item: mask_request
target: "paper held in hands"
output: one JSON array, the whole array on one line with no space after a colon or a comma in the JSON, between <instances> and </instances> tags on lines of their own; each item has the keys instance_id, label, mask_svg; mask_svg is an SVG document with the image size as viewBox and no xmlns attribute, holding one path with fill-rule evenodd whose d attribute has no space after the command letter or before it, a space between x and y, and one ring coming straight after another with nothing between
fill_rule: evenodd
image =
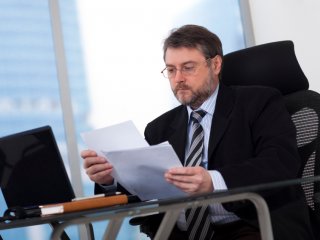
<instances>
[{"instance_id":1,"label":"paper held in hands","mask_svg":"<svg viewBox=\"0 0 320 240\"><path fill-rule=\"evenodd\" d=\"M91 149L96 151L100 155L105 156L113 166L113 175L117 182L127 189L131 194L136 195L142 200L163 199L175 197L186 196L184 192L167 182L164 178L165 171L173 167L181 167L182 165L171 145L168 142L157 145L149 146L142 137L134 125L132 121L128 121L116 125L83 133L82 137L87 146Z\"/></svg>"}]
</instances>

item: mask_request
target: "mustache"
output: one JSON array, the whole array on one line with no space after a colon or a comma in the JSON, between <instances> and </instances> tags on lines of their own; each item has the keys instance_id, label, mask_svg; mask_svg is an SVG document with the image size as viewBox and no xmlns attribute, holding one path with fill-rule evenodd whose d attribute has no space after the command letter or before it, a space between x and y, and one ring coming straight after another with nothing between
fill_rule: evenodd
<instances>
[{"instance_id":1,"label":"mustache","mask_svg":"<svg viewBox=\"0 0 320 240\"><path fill-rule=\"evenodd\" d=\"M174 89L174 91L175 93L180 90L190 90L190 88L187 84L183 83L179 83Z\"/></svg>"}]
</instances>

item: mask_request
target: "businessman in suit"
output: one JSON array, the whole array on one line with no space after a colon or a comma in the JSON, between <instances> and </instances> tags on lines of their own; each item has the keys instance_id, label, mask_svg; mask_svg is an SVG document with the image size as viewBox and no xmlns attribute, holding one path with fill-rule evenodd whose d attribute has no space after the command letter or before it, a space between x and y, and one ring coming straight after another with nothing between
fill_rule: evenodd
<instances>
[{"instance_id":1,"label":"businessman in suit","mask_svg":"<svg viewBox=\"0 0 320 240\"><path fill-rule=\"evenodd\" d=\"M172 90L181 105L165 113L148 124L145 130L145 139L152 145L166 141L170 142L184 166L170 169L163 175L167 181L190 195L209 193L218 190L222 190L296 178L301 167L295 137L295 128L285 107L280 93L275 89L264 87L227 87L220 81L223 55L221 42L215 34L202 27L194 25L186 25L172 31L164 43L164 59L166 67L162 72L165 77L169 79ZM232 239L251 240L260 239L260 234L255 213L252 206L246 202L240 202L232 204L218 204L210 205L207 213L202 216L208 219L213 230L209 237L196 229L194 235L190 235L187 211L182 213L169 239ZM270 208L274 234L275 239L313 239L307 207L302 190L298 186L262 192ZM98 156L94 151L86 150L80 153L84 160L84 167L88 175L96 184L96 191L108 191L120 186L116 186L111 175L112 166L105 158ZM198 130L194 130L193 125L196 121L201 132L201 139L196 144L202 148L195 148L200 160L196 163L188 164L190 153L194 145L192 138ZM152 237L161 219L161 214L140 222L141 229Z\"/></svg>"}]
</instances>

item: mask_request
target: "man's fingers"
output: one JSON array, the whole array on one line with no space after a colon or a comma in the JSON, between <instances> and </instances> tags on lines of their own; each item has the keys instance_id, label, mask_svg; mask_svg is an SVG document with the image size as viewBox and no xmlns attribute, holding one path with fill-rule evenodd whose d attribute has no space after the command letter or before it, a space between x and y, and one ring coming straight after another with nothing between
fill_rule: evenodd
<instances>
[{"instance_id":1,"label":"man's fingers","mask_svg":"<svg viewBox=\"0 0 320 240\"><path fill-rule=\"evenodd\" d=\"M106 170L112 169L112 165L109 163L105 162L101 164L94 164L86 168L84 169L86 169L86 173L89 175L93 175L97 173L102 172Z\"/></svg>"},{"instance_id":2,"label":"man's fingers","mask_svg":"<svg viewBox=\"0 0 320 240\"><path fill-rule=\"evenodd\" d=\"M91 174L92 177L96 179L99 179L106 176L106 175L110 175L112 171L112 167L111 169L107 169L102 171L95 172L94 174Z\"/></svg>"},{"instance_id":3,"label":"man's fingers","mask_svg":"<svg viewBox=\"0 0 320 240\"><path fill-rule=\"evenodd\" d=\"M191 183L193 181L191 177L186 175L172 174L166 174L165 177L167 179L171 182L178 182Z\"/></svg>"},{"instance_id":4,"label":"man's fingers","mask_svg":"<svg viewBox=\"0 0 320 240\"><path fill-rule=\"evenodd\" d=\"M80 154L83 159L89 157L96 157L97 155L98 154L94 151L88 149L86 150L81 151L81 152Z\"/></svg>"},{"instance_id":5,"label":"man's fingers","mask_svg":"<svg viewBox=\"0 0 320 240\"><path fill-rule=\"evenodd\" d=\"M189 175L189 176L197 174L197 170L196 168L198 167L174 167L176 168L172 168L168 170L168 174L169 173L173 175Z\"/></svg>"},{"instance_id":6,"label":"man's fingers","mask_svg":"<svg viewBox=\"0 0 320 240\"><path fill-rule=\"evenodd\" d=\"M111 164L109 163L108 163L106 159L103 157L86 157L84 160L83 164L85 169L91 167L93 165L100 164L104 164L106 163Z\"/></svg>"},{"instance_id":7,"label":"man's fingers","mask_svg":"<svg viewBox=\"0 0 320 240\"><path fill-rule=\"evenodd\" d=\"M195 184L189 182L187 183L188 182L173 181L172 184L176 186L178 188L187 193L192 194L196 193L197 189L198 191L198 186Z\"/></svg>"},{"instance_id":8,"label":"man's fingers","mask_svg":"<svg viewBox=\"0 0 320 240\"><path fill-rule=\"evenodd\" d=\"M113 180L112 176L110 175L112 171L112 169L106 169L108 170L101 171L91 175L88 174L89 178L93 181L97 183L104 184L110 184Z\"/></svg>"}]
</instances>

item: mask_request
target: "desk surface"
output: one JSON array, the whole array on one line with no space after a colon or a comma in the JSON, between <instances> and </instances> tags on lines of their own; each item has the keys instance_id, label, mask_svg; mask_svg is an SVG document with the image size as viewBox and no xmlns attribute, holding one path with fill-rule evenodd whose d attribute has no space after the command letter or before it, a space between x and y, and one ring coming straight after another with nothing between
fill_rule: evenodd
<instances>
[{"instance_id":1,"label":"desk surface","mask_svg":"<svg viewBox=\"0 0 320 240\"><path fill-rule=\"evenodd\" d=\"M254 193L263 190L273 189L293 185L297 185L302 183L319 182L320 180L320 176L301 179L296 179L280 182L263 184L239 188L226 191L215 192L208 194L189 197L184 197L164 200L134 203L109 207L94 209L70 213L60 214L42 217L36 217L0 223L0 230L38 225L42 224L59 223L67 223L72 222L75 224L79 224L76 220L83 219L91 219L95 221L113 219L115 215L122 217L129 217L136 216L147 213L162 211L167 211L163 209L168 209L171 211L175 211L177 206L178 211L184 208L196 207L200 205L204 202L208 204L216 202L225 202L236 201L238 200L231 197L236 196L246 193ZM251 199L244 195L243 195L245 199Z\"/></svg>"},{"instance_id":2,"label":"desk surface","mask_svg":"<svg viewBox=\"0 0 320 240\"><path fill-rule=\"evenodd\" d=\"M320 182L320 176L311 177L302 179L294 179L285 181L270 183L262 184L251 186L243 187L235 189L224 191L218 191L213 193L189 197L182 197L164 200L146 202L132 203L128 204L102 208L81 211L70 213L58 214L49 216L41 217L34 217L25 219L21 219L5 222L0 222L0 230L44 224L55 222L68 221L83 216L103 215L107 217L114 214L122 212L130 212L127 216L132 216L137 214L141 209L150 208L156 208L160 206L166 206L179 203L183 203L205 199L226 196L231 196L235 194L250 192L258 192L262 190L274 189L277 188L304 183L313 182Z\"/></svg>"},{"instance_id":3,"label":"desk surface","mask_svg":"<svg viewBox=\"0 0 320 240\"><path fill-rule=\"evenodd\" d=\"M99 208L81 211L74 212L41 217L34 217L23 219L19 219L0 223L0 230L7 229L23 227L44 224L48 224L54 222L63 222L73 220L83 216L88 217L97 217L103 215L106 219L110 216L117 214L126 212L128 216L132 216L139 215L139 213L146 209L155 210L161 206L165 206L164 207L176 204L181 204L204 200L208 200L228 196L233 196L231 195L247 192L248 189L253 192L256 188L251 187L249 188L241 188L233 190L224 191L216 192L209 194L200 195L189 197L183 197L175 198L164 200L157 200L146 202L131 203L124 205L120 205L109 207Z\"/></svg>"}]
</instances>

